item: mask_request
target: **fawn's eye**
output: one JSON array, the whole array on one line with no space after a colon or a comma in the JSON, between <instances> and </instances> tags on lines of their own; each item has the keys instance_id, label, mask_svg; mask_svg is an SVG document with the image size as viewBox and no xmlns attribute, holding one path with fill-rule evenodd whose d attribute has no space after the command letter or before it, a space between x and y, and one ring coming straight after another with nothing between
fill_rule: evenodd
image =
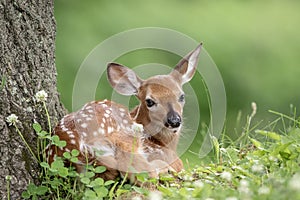
<instances>
[{"instance_id":1,"label":"fawn's eye","mask_svg":"<svg viewBox=\"0 0 300 200\"><path fill-rule=\"evenodd\" d=\"M185 95L183 93L181 96L180 94L179 101L180 102L184 102L185 100Z\"/></svg>"},{"instance_id":2,"label":"fawn's eye","mask_svg":"<svg viewBox=\"0 0 300 200\"><path fill-rule=\"evenodd\" d=\"M146 103L147 107L151 107L156 104L153 100L149 99L144 100L146 101Z\"/></svg>"}]
</instances>

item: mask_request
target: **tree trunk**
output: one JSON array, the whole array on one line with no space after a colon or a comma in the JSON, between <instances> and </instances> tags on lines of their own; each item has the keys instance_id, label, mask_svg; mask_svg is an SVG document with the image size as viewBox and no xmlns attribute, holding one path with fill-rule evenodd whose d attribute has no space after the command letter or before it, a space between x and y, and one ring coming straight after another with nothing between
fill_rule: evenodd
<instances>
[{"instance_id":1,"label":"tree trunk","mask_svg":"<svg viewBox=\"0 0 300 200\"><path fill-rule=\"evenodd\" d=\"M36 135L32 127L34 120L40 123L45 130L47 130L47 117L41 103L36 101L34 97L35 93L41 90L45 90L48 94L48 98L46 102L52 124L52 126L65 114L65 110L59 100L59 96L56 87L55 48L55 40L56 26L54 16L54 4L53 0L1 0L0 5L0 86L0 187L1 199L7 199L8 193L6 188L7 184L5 177L9 175L12 179L10 185L10 195L11 199L20 199L21 192L25 190L28 183L37 181L39 169L38 164L25 146L14 126L9 126L5 118L11 114L16 114L20 122L16 124L26 140L36 154Z\"/></svg>"}]
</instances>

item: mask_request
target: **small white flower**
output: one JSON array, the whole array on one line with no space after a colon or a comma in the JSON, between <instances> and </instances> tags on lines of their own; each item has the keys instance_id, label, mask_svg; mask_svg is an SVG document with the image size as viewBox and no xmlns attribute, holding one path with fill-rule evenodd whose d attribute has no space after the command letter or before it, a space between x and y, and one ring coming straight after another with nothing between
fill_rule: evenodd
<instances>
[{"instance_id":1,"label":"small white flower","mask_svg":"<svg viewBox=\"0 0 300 200\"><path fill-rule=\"evenodd\" d=\"M238 189L240 193L245 193L246 194L250 193L249 187L247 186L249 186L249 182L245 180L241 180L240 183L240 185Z\"/></svg>"},{"instance_id":2,"label":"small white flower","mask_svg":"<svg viewBox=\"0 0 300 200\"><path fill-rule=\"evenodd\" d=\"M231 181L232 177L232 174L229 172L223 171L225 172L222 172L220 177L228 181Z\"/></svg>"},{"instance_id":3,"label":"small white flower","mask_svg":"<svg viewBox=\"0 0 300 200\"><path fill-rule=\"evenodd\" d=\"M263 172L264 168L264 166L260 164L254 164L251 168L252 171L255 172Z\"/></svg>"},{"instance_id":4,"label":"small white flower","mask_svg":"<svg viewBox=\"0 0 300 200\"><path fill-rule=\"evenodd\" d=\"M271 193L270 192L270 188L266 186L263 186L259 188L258 193L258 194L262 195Z\"/></svg>"},{"instance_id":5,"label":"small white flower","mask_svg":"<svg viewBox=\"0 0 300 200\"><path fill-rule=\"evenodd\" d=\"M9 175L8 175L4 178L8 181L9 181L13 178Z\"/></svg>"},{"instance_id":6,"label":"small white flower","mask_svg":"<svg viewBox=\"0 0 300 200\"><path fill-rule=\"evenodd\" d=\"M229 197L225 198L225 200L238 200L238 198L236 197Z\"/></svg>"},{"instance_id":7,"label":"small white flower","mask_svg":"<svg viewBox=\"0 0 300 200\"><path fill-rule=\"evenodd\" d=\"M18 116L14 115L16 114L13 114L9 115L7 118L6 116L6 120L9 124L9 126L16 124L18 121L19 123Z\"/></svg>"},{"instance_id":8,"label":"small white flower","mask_svg":"<svg viewBox=\"0 0 300 200\"><path fill-rule=\"evenodd\" d=\"M35 94L35 99L36 97L37 102L45 102L47 100L48 94L43 90L40 91Z\"/></svg>"},{"instance_id":9,"label":"small white flower","mask_svg":"<svg viewBox=\"0 0 300 200\"><path fill-rule=\"evenodd\" d=\"M300 174L298 174L300 173L296 174L290 179L289 183L289 187L294 190L300 190Z\"/></svg>"},{"instance_id":10,"label":"small white flower","mask_svg":"<svg viewBox=\"0 0 300 200\"><path fill-rule=\"evenodd\" d=\"M155 191L150 191L149 196L149 200L162 200L162 196L161 192Z\"/></svg>"},{"instance_id":11,"label":"small white flower","mask_svg":"<svg viewBox=\"0 0 300 200\"><path fill-rule=\"evenodd\" d=\"M143 199L139 196L136 196L131 199L133 200L141 200Z\"/></svg>"},{"instance_id":12,"label":"small white flower","mask_svg":"<svg viewBox=\"0 0 300 200\"><path fill-rule=\"evenodd\" d=\"M133 131L135 132L142 133L143 131L143 125L141 124L139 124L135 122L133 122L132 127Z\"/></svg>"},{"instance_id":13,"label":"small white flower","mask_svg":"<svg viewBox=\"0 0 300 200\"><path fill-rule=\"evenodd\" d=\"M203 188L204 187L204 183L202 181L198 180L197 180L195 181L194 181L193 185L198 188Z\"/></svg>"},{"instance_id":14,"label":"small white flower","mask_svg":"<svg viewBox=\"0 0 300 200\"><path fill-rule=\"evenodd\" d=\"M187 174L182 177L184 181L193 181L193 177L191 175Z\"/></svg>"}]
</instances>

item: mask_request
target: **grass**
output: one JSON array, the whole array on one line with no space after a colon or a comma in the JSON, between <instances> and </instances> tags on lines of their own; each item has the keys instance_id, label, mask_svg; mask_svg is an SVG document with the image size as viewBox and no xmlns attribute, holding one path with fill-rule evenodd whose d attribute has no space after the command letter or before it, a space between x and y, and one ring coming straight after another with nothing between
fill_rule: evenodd
<instances>
[{"instance_id":1,"label":"grass","mask_svg":"<svg viewBox=\"0 0 300 200\"><path fill-rule=\"evenodd\" d=\"M179 173L165 174L156 179L150 179L146 173L138 174L137 179L144 184L140 187L132 185L121 179L106 181L96 175L103 172L107 169L102 166L94 166L88 165L85 173L78 174L71 163L77 163L78 150L64 153L63 157L56 159L50 166L45 160L45 154L42 153L46 143L51 143L59 147L66 146L65 141L61 141L57 136L51 136L48 132L44 131L40 125L34 123L33 128L37 133L39 141L38 148L40 156L36 156L41 166L40 177L40 186L30 183L21 196L25 199L136 199L224 199L228 200L243 199L300 199L300 189L300 118L296 118L295 113L291 116L273 111L269 111L279 117L263 129L255 129L256 125L252 125L251 121L255 115L256 107L252 104L253 112L248 118L240 137L234 141L224 134L220 139L211 136L211 141L214 147L214 153L210 161L204 160L200 165L189 167ZM10 185L9 178L7 178L7 192L9 198L10 192ZM17 129L17 117L12 123ZM69 166L64 165L65 160L71 162ZM43 107L47 109L44 102Z\"/></svg>"}]
</instances>

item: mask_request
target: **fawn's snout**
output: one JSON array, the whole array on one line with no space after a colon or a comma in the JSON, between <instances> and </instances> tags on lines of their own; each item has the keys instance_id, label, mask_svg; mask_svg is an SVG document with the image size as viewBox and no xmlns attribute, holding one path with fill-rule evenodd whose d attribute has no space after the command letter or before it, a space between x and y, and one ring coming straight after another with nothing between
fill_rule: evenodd
<instances>
[{"instance_id":1,"label":"fawn's snout","mask_svg":"<svg viewBox=\"0 0 300 200\"><path fill-rule=\"evenodd\" d=\"M165 124L166 127L169 128L178 128L181 124L182 120L181 122L181 117L177 112L171 111L169 113L168 111L167 118L167 122Z\"/></svg>"}]
</instances>

